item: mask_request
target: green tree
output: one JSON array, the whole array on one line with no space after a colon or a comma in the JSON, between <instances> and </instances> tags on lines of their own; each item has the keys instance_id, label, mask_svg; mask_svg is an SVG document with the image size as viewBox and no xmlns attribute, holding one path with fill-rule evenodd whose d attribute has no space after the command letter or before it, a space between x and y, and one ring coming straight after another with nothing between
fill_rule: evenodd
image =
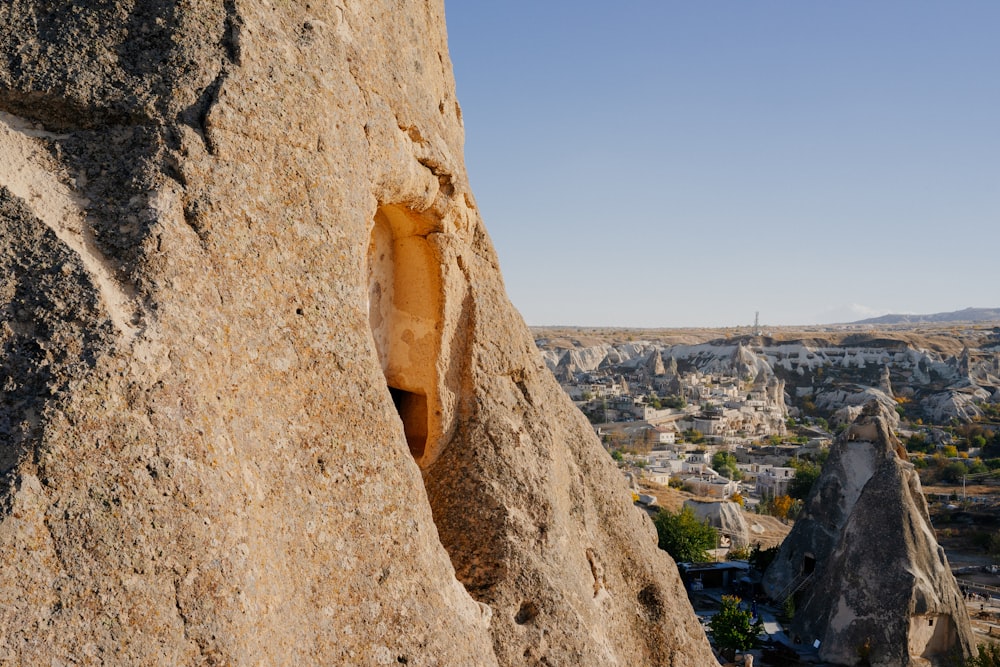
<instances>
[{"instance_id":1,"label":"green tree","mask_svg":"<svg viewBox=\"0 0 1000 667\"><path fill-rule=\"evenodd\" d=\"M788 495L795 499L805 500L819 476L821 471L821 465L808 461L801 460L791 462L796 471L793 479L789 485L788 490Z\"/></svg>"},{"instance_id":2,"label":"green tree","mask_svg":"<svg viewBox=\"0 0 1000 667\"><path fill-rule=\"evenodd\" d=\"M731 547L726 555L726 561L748 561L752 552L749 546Z\"/></svg>"},{"instance_id":3,"label":"green tree","mask_svg":"<svg viewBox=\"0 0 1000 667\"><path fill-rule=\"evenodd\" d=\"M703 562L708 560L707 550L716 547L716 531L705 522L700 521L690 507L684 507L678 512L674 513L662 508L654 519L660 548L666 551L678 562Z\"/></svg>"},{"instance_id":4,"label":"green tree","mask_svg":"<svg viewBox=\"0 0 1000 667\"><path fill-rule=\"evenodd\" d=\"M733 480L738 480L742 478L742 472L738 469L736 457L731 453L723 451L719 451L714 454L712 460L712 468L721 475Z\"/></svg>"},{"instance_id":5,"label":"green tree","mask_svg":"<svg viewBox=\"0 0 1000 667\"><path fill-rule=\"evenodd\" d=\"M928 452L932 451L934 447L933 443L929 442L923 433L912 433L907 439L905 443L906 449L911 452Z\"/></svg>"},{"instance_id":6,"label":"green tree","mask_svg":"<svg viewBox=\"0 0 1000 667\"><path fill-rule=\"evenodd\" d=\"M687 407L687 401L683 396L673 395L661 400L662 406L677 409L682 409Z\"/></svg>"},{"instance_id":7,"label":"green tree","mask_svg":"<svg viewBox=\"0 0 1000 667\"><path fill-rule=\"evenodd\" d=\"M776 557L779 551L780 547L776 546L766 549L762 549L760 543L754 543L749 555L748 560L751 566L759 572L763 573L773 561Z\"/></svg>"},{"instance_id":8,"label":"green tree","mask_svg":"<svg viewBox=\"0 0 1000 667\"><path fill-rule=\"evenodd\" d=\"M763 623L759 618L754 621L751 611L740 607L741 599L734 596L722 596L720 609L712 618L709 624L715 642L721 649L731 651L752 649L756 643L757 636L763 629Z\"/></svg>"},{"instance_id":9,"label":"green tree","mask_svg":"<svg viewBox=\"0 0 1000 667\"><path fill-rule=\"evenodd\" d=\"M699 431L695 429L691 428L684 431L682 436L689 442L696 444L704 441L704 435Z\"/></svg>"},{"instance_id":10,"label":"green tree","mask_svg":"<svg viewBox=\"0 0 1000 667\"><path fill-rule=\"evenodd\" d=\"M976 458L971 461L971 465L969 467L969 474L976 474L989 472L990 470L980 458Z\"/></svg>"},{"instance_id":11,"label":"green tree","mask_svg":"<svg viewBox=\"0 0 1000 667\"><path fill-rule=\"evenodd\" d=\"M977 648L977 654L967 660L964 664L965 667L1000 667L1000 644L979 644Z\"/></svg>"},{"instance_id":12,"label":"green tree","mask_svg":"<svg viewBox=\"0 0 1000 667\"><path fill-rule=\"evenodd\" d=\"M961 481L962 477L968 473L968 467L963 463L956 460L945 465L941 473L941 476L943 480L954 483Z\"/></svg>"}]
</instances>

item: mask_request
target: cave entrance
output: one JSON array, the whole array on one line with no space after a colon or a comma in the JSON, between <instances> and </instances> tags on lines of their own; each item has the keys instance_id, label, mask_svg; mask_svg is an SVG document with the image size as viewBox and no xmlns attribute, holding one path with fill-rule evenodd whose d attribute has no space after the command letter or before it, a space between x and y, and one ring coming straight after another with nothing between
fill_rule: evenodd
<instances>
[{"instance_id":1,"label":"cave entrance","mask_svg":"<svg viewBox=\"0 0 1000 667\"><path fill-rule=\"evenodd\" d=\"M804 556L803 567L803 574L808 575L812 574L815 570L816 560L813 554L807 554Z\"/></svg>"},{"instance_id":2,"label":"cave entrance","mask_svg":"<svg viewBox=\"0 0 1000 667\"><path fill-rule=\"evenodd\" d=\"M948 655L957 647L959 642L957 626L952 617L946 614L923 614L910 617L910 628L908 641L910 657L919 657L929 660Z\"/></svg>"},{"instance_id":3,"label":"cave entrance","mask_svg":"<svg viewBox=\"0 0 1000 667\"><path fill-rule=\"evenodd\" d=\"M404 432L411 454L418 461L424 456L428 435L427 397L424 395L388 386L396 410L403 424Z\"/></svg>"},{"instance_id":4,"label":"cave entrance","mask_svg":"<svg viewBox=\"0 0 1000 667\"><path fill-rule=\"evenodd\" d=\"M376 212L367 254L369 323L388 390L400 419L409 449L418 465L425 466L435 454L441 431L441 414L437 367L440 354L443 311L442 281L438 250L427 238L435 229L434 222L419 214L399 206L381 206Z\"/></svg>"}]
</instances>

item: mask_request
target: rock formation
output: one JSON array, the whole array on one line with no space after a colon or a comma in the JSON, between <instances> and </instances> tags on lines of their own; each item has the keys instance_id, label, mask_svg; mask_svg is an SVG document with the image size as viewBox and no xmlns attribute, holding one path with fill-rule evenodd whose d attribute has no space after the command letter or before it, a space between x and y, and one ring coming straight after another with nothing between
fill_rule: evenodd
<instances>
[{"instance_id":1,"label":"rock formation","mask_svg":"<svg viewBox=\"0 0 1000 667\"><path fill-rule=\"evenodd\" d=\"M721 501L717 502L689 499L684 501L684 506L690 508L701 521L706 521L722 535L729 538L733 547L745 547L750 545L750 531L743 515L742 509L737 503L729 501Z\"/></svg>"},{"instance_id":2,"label":"rock formation","mask_svg":"<svg viewBox=\"0 0 1000 667\"><path fill-rule=\"evenodd\" d=\"M864 653L874 666L939 665L956 654L968 655L974 641L965 605L942 548L936 542L918 477L903 448L889 430L887 415L877 402L871 402L860 417L837 439L802 512L765 575L764 585L769 596L779 601L794 595L797 604L792 630L808 643L820 640L820 659L837 665L854 665Z\"/></svg>"},{"instance_id":3,"label":"rock formation","mask_svg":"<svg viewBox=\"0 0 1000 667\"><path fill-rule=\"evenodd\" d=\"M646 363L646 368L651 376L661 376L665 374L665 367L659 350L654 349L650 354Z\"/></svg>"},{"instance_id":4,"label":"rock formation","mask_svg":"<svg viewBox=\"0 0 1000 667\"><path fill-rule=\"evenodd\" d=\"M890 370L888 365L884 365L880 376L878 388L888 396L894 399L894 393L892 387Z\"/></svg>"},{"instance_id":5,"label":"rock formation","mask_svg":"<svg viewBox=\"0 0 1000 667\"><path fill-rule=\"evenodd\" d=\"M895 411L896 404L893 398L880 389L858 385L834 386L833 387L816 393L815 397L816 407L832 413L830 420L834 425L849 425L859 418L869 404L874 401L882 405L882 412L889 421L888 426L891 432L899 427L899 415Z\"/></svg>"},{"instance_id":6,"label":"rock formation","mask_svg":"<svg viewBox=\"0 0 1000 667\"><path fill-rule=\"evenodd\" d=\"M713 659L668 556L657 550L655 533L589 427L542 364L528 331L505 296L494 251L474 205L462 159L462 117L454 92L441 0L383 0L292 3L275 0L108 0L67 3L15 0L0 4L0 356L0 664L593 665L708 665Z\"/></svg>"}]
</instances>

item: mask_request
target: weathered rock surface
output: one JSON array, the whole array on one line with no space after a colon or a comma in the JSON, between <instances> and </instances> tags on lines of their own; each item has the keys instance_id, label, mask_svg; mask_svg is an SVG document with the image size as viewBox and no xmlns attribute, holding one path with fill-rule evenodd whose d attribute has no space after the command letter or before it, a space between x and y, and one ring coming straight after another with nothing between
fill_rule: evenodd
<instances>
[{"instance_id":1,"label":"weathered rock surface","mask_svg":"<svg viewBox=\"0 0 1000 667\"><path fill-rule=\"evenodd\" d=\"M803 511L763 579L766 592L778 601L794 595L797 602L792 630L808 643L821 640L820 658L833 664L854 665L866 653L872 665L893 666L953 664L945 662L956 654L968 654L974 641L965 605L942 548L937 544L917 474L889 427L886 413L876 401L836 441Z\"/></svg>"},{"instance_id":2,"label":"weathered rock surface","mask_svg":"<svg viewBox=\"0 0 1000 667\"><path fill-rule=\"evenodd\" d=\"M877 388L855 385L847 387L837 387L822 391L817 391L815 395L815 401L817 408L832 412L831 423L838 425L847 425L855 421L862 413L868 404L875 400L883 409L883 414L889 421L888 425L891 431L899 428L899 415L895 411L896 404L892 397L882 390Z\"/></svg>"},{"instance_id":3,"label":"weathered rock surface","mask_svg":"<svg viewBox=\"0 0 1000 667\"><path fill-rule=\"evenodd\" d=\"M692 499L684 501L684 506L689 507L700 520L706 521L722 535L729 538L733 547L745 547L751 544L751 534L741 508L737 503L729 501L712 502Z\"/></svg>"},{"instance_id":4,"label":"weathered rock surface","mask_svg":"<svg viewBox=\"0 0 1000 667\"><path fill-rule=\"evenodd\" d=\"M496 258L471 196L462 160L462 119L454 93L441 1L381 0L308 3L187 0L54 2L14 0L0 4L0 388L0 662L5 664L590 665L709 665L713 659L671 563L588 425L544 368L529 333L503 291Z\"/></svg>"}]
</instances>

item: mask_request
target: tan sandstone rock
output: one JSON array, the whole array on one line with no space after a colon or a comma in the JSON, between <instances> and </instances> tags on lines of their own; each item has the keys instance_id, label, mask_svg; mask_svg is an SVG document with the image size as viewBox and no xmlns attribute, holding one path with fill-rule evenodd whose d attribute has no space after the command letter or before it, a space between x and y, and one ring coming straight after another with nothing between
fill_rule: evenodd
<instances>
[{"instance_id":1,"label":"tan sandstone rock","mask_svg":"<svg viewBox=\"0 0 1000 667\"><path fill-rule=\"evenodd\" d=\"M505 295L495 255L472 199L462 159L462 133L440 1L114 0L66 3L14 0L0 4L0 383L0 493L0 664L663 665L702 667L713 659L671 563L589 427L545 369L526 328Z\"/></svg>"}]
</instances>

